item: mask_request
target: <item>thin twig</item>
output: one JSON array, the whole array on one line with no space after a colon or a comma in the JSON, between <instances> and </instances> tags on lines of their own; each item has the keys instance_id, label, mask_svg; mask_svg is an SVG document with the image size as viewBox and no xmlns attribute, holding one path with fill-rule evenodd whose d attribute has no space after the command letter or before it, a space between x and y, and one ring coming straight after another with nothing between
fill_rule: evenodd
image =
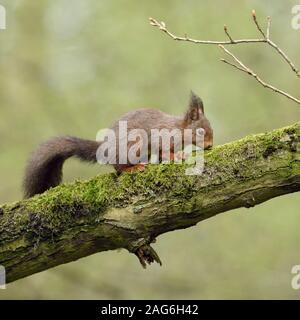
<instances>
[{"instance_id":1,"label":"thin twig","mask_svg":"<svg viewBox=\"0 0 300 320\"><path fill-rule=\"evenodd\" d=\"M300 72L290 59L284 52L284 51L277 46L270 38L271 16L270 18L268 15L267 20L267 24L266 33L265 40L266 38L266 43L278 52L281 57L288 63L293 72L299 77L300 77ZM255 10L252 11L252 16L255 24L257 28L262 35L265 35L259 23L258 22Z\"/></svg>"},{"instance_id":2,"label":"thin twig","mask_svg":"<svg viewBox=\"0 0 300 320\"><path fill-rule=\"evenodd\" d=\"M278 52L280 56L282 56L284 60L288 63L293 72L298 76L296 77L300 77L300 73L299 70L290 59L283 51L283 50L278 47L274 42L269 39L267 39L267 44L269 45L273 48Z\"/></svg>"},{"instance_id":3,"label":"thin twig","mask_svg":"<svg viewBox=\"0 0 300 320\"><path fill-rule=\"evenodd\" d=\"M234 41L232 37L231 37L228 31L228 29L226 25L224 25L224 31L227 36L231 42L232 44Z\"/></svg>"},{"instance_id":4,"label":"thin twig","mask_svg":"<svg viewBox=\"0 0 300 320\"><path fill-rule=\"evenodd\" d=\"M227 41L221 41L201 40L189 38L188 36L182 37L177 36L172 33L166 28L166 25L163 21L159 22L153 18L149 18L151 25L157 27L171 38L174 40L181 41L191 42L197 44L204 44L219 45L222 50L227 54L230 55L237 64L232 63L222 58L221 61L231 66L252 76L263 86L290 99L299 104L300 104L300 100L294 97L286 92L275 87L269 84L264 81L255 73L249 68L240 61L237 57L224 47L225 45L229 45L245 43L265 43L277 51L277 52L288 64L294 73L300 78L300 73L298 69L283 50L276 44L270 39L271 17L267 17L267 21L266 34L263 30L258 21L255 10L252 10L252 18L255 25L259 32L264 38L252 39L233 39L229 33L226 25L224 25L224 29L225 33L229 40Z\"/></svg>"},{"instance_id":5,"label":"thin twig","mask_svg":"<svg viewBox=\"0 0 300 320\"><path fill-rule=\"evenodd\" d=\"M255 9L252 12L252 18L258 30L263 36L263 38L251 39L233 39L229 34L226 26L224 26L224 30L226 34L229 39L228 41L221 41L201 40L190 38L186 35L182 37L177 36L172 33L166 28L166 24L164 22L160 22L153 18L149 18L151 25L158 28L167 35L174 40L179 41L183 41L197 44L220 45L218 44L225 45L230 45L246 43L266 43L274 49L275 49L280 56L287 62L294 73L300 78L300 72L299 70L283 50L278 47L270 38L271 17L267 17L267 26L266 33L263 31L257 19Z\"/></svg>"},{"instance_id":6,"label":"thin twig","mask_svg":"<svg viewBox=\"0 0 300 320\"><path fill-rule=\"evenodd\" d=\"M263 36L263 38L267 39L265 38L267 38L264 32L260 26L257 20L256 14L255 10L252 10L252 17L255 24L258 30Z\"/></svg>"},{"instance_id":7,"label":"thin twig","mask_svg":"<svg viewBox=\"0 0 300 320\"><path fill-rule=\"evenodd\" d=\"M227 49L224 46L220 45L219 46L223 51L234 59L240 66L242 68L246 71L247 71L248 67L243 64L238 58Z\"/></svg>"},{"instance_id":8,"label":"thin twig","mask_svg":"<svg viewBox=\"0 0 300 320\"><path fill-rule=\"evenodd\" d=\"M271 22L271 18L269 15L267 18L267 27L266 36L268 40L270 37L270 32Z\"/></svg>"},{"instance_id":9,"label":"thin twig","mask_svg":"<svg viewBox=\"0 0 300 320\"><path fill-rule=\"evenodd\" d=\"M263 80L252 70L248 67L231 52L223 46L219 44L219 46L222 50L236 61L238 65L232 63L224 59L221 59L221 61L241 71L242 71L255 78L262 86L282 95L295 102L299 104L300 104L300 100L296 98L284 91L275 87L274 86L267 83Z\"/></svg>"},{"instance_id":10,"label":"thin twig","mask_svg":"<svg viewBox=\"0 0 300 320\"><path fill-rule=\"evenodd\" d=\"M171 38L174 40L178 41L182 41L191 42L197 44L202 44L219 45L217 44L226 45L234 44L247 43L255 43L266 42L266 39L241 39L233 40L233 43L231 40L227 41L221 41L203 40L199 40L191 38L189 38L186 34L184 37L180 37L173 34L167 29L165 23L161 21L162 22L159 22L153 18L149 18L150 22L151 25L157 27Z\"/></svg>"},{"instance_id":11,"label":"thin twig","mask_svg":"<svg viewBox=\"0 0 300 320\"><path fill-rule=\"evenodd\" d=\"M229 65L241 71L245 72L247 71L243 68L235 64L230 62L225 59L221 58L220 61L224 62L224 63Z\"/></svg>"}]
</instances>

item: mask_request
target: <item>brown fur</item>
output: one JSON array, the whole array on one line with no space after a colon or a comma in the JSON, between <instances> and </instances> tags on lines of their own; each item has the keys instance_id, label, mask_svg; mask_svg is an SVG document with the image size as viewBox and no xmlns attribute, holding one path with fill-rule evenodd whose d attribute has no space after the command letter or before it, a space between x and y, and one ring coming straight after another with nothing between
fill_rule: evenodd
<instances>
[{"instance_id":1,"label":"brown fur","mask_svg":"<svg viewBox=\"0 0 300 320\"><path fill-rule=\"evenodd\" d=\"M24 188L24 196L27 198L43 192L52 187L56 186L61 182L62 176L62 168L65 160L73 156L77 157L81 160L91 162L97 162L96 153L100 143L95 141L81 139L74 137L56 137L40 145L38 149L34 152L27 165L23 184ZM141 109L129 112L123 116L111 127L115 132L118 138L119 121L127 121L127 130L143 128L148 134L148 149L149 151L151 142L150 135L151 129L178 129L183 130L188 128L193 130L193 143L196 139L196 129L201 128L205 129L204 145L205 149L211 147L213 143L213 131L208 120L205 116L202 100L192 92L188 109L185 115L181 117L174 116L155 109ZM130 164L119 164L114 165L117 172L121 172L131 166ZM117 141L117 150L119 145L123 141ZM131 147L129 142L127 148ZM118 153L117 155L117 162L118 164Z\"/></svg>"},{"instance_id":2,"label":"brown fur","mask_svg":"<svg viewBox=\"0 0 300 320\"><path fill-rule=\"evenodd\" d=\"M93 162L96 162L95 154L99 146L99 142L87 140L66 136L68 137L58 137L41 144L38 148L32 155L28 162L25 172L25 175L23 183L24 193L24 197L27 198L43 192L51 187L57 186L61 182L62 176L62 169L64 161L70 157L75 156L82 160Z\"/></svg>"}]
</instances>

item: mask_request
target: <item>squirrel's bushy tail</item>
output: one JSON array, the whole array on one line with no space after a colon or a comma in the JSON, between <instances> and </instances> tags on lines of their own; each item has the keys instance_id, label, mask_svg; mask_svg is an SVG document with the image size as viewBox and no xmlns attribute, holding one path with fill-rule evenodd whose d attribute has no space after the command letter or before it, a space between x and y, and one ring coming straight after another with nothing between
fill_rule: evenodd
<instances>
[{"instance_id":1,"label":"squirrel's bushy tail","mask_svg":"<svg viewBox=\"0 0 300 320\"><path fill-rule=\"evenodd\" d=\"M96 153L99 146L99 143L95 141L87 140L74 137L64 136L66 137L56 137L40 145L36 151L33 154L29 160L25 171L25 175L23 183L24 193L24 197L28 198L36 194L42 193L51 187L59 185L62 178L62 168L65 160L73 156L75 156L83 161L96 162Z\"/></svg>"}]
</instances>

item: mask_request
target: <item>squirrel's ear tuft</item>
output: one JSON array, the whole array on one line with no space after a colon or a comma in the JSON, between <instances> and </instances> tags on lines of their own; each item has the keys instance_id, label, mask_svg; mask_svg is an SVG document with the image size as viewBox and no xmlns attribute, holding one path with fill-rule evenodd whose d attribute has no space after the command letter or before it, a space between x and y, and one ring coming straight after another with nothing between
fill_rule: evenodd
<instances>
[{"instance_id":1,"label":"squirrel's ear tuft","mask_svg":"<svg viewBox=\"0 0 300 320\"><path fill-rule=\"evenodd\" d=\"M196 95L193 91L191 91L189 105L188 110L186 116L186 120L199 120L199 119L204 113L204 108L203 103L200 97Z\"/></svg>"}]
</instances>

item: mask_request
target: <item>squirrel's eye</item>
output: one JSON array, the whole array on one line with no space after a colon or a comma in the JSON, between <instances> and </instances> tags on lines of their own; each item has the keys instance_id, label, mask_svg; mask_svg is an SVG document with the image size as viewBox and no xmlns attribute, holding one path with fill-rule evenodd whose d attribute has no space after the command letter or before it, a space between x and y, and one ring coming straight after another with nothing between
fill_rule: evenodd
<instances>
[{"instance_id":1,"label":"squirrel's eye","mask_svg":"<svg viewBox=\"0 0 300 320\"><path fill-rule=\"evenodd\" d=\"M205 134L205 130L203 128L200 128L196 129L196 135L199 136L204 136Z\"/></svg>"}]
</instances>

